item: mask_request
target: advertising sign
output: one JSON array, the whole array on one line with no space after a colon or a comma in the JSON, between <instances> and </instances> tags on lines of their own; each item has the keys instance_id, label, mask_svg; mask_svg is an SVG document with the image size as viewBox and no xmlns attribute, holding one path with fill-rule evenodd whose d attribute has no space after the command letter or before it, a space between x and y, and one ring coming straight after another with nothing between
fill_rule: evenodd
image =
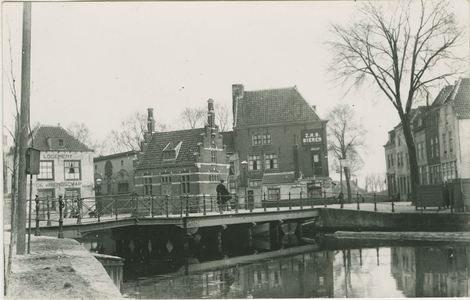
<instances>
[{"instance_id":1,"label":"advertising sign","mask_svg":"<svg viewBox=\"0 0 470 300\"><path fill-rule=\"evenodd\" d=\"M308 130L302 130L301 134L302 140L302 145L306 145L322 143L322 130L320 129L310 129Z\"/></svg>"}]
</instances>

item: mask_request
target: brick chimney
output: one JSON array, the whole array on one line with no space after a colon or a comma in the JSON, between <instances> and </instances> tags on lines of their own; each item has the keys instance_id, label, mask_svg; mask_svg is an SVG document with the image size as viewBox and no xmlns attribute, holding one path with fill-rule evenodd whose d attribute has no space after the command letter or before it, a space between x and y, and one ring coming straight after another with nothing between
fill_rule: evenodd
<instances>
[{"instance_id":1,"label":"brick chimney","mask_svg":"<svg viewBox=\"0 0 470 300\"><path fill-rule=\"evenodd\" d=\"M213 138L216 134L215 114L214 107L214 100L210 98L207 102L208 104L208 126L210 129L210 133Z\"/></svg>"},{"instance_id":2,"label":"brick chimney","mask_svg":"<svg viewBox=\"0 0 470 300\"><path fill-rule=\"evenodd\" d=\"M148 116L147 127L147 131L150 135L151 134L155 132L155 121L153 117L153 108L148 108Z\"/></svg>"},{"instance_id":3,"label":"brick chimney","mask_svg":"<svg viewBox=\"0 0 470 300\"><path fill-rule=\"evenodd\" d=\"M243 98L244 96L244 86L241 84L233 84L232 87L232 102L233 122L233 127L237 126L236 125L237 110L238 104L238 99Z\"/></svg>"}]
</instances>

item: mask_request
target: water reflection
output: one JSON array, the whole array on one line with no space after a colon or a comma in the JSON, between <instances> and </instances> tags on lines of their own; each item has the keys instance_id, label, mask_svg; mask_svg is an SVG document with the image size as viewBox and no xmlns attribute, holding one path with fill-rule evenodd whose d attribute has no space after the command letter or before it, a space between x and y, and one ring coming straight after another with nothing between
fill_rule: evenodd
<instances>
[{"instance_id":1,"label":"water reflection","mask_svg":"<svg viewBox=\"0 0 470 300\"><path fill-rule=\"evenodd\" d=\"M186 245L186 250L172 237L153 239L135 239L124 243L121 237L106 231L94 233L85 237L83 243L90 251L126 257L124 284L122 290L125 297L140 299L201 298L316 298L325 297L344 298L433 297L470 297L468 270L470 263L470 245L462 244L386 241L367 241L361 240L345 241L333 239L325 240L320 244L303 245L300 241L286 234L274 240L266 236L248 238L240 229L236 235L232 233L230 241L217 242L204 244L196 235Z\"/></svg>"}]
</instances>

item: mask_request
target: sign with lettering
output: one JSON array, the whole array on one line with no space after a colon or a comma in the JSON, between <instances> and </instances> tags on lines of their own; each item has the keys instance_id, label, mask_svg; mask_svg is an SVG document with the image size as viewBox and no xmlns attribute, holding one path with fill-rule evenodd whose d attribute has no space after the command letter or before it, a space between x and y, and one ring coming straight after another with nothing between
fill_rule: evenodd
<instances>
[{"instance_id":1,"label":"sign with lettering","mask_svg":"<svg viewBox=\"0 0 470 300\"><path fill-rule=\"evenodd\" d=\"M82 155L77 153L73 154L67 154L49 153L44 153L41 155L41 159L46 160L65 159L78 159L82 158Z\"/></svg>"},{"instance_id":2,"label":"sign with lettering","mask_svg":"<svg viewBox=\"0 0 470 300\"><path fill-rule=\"evenodd\" d=\"M36 182L36 187L39 188L47 188L66 187L72 187L81 186L83 182L79 181L66 181L64 182Z\"/></svg>"},{"instance_id":3,"label":"sign with lettering","mask_svg":"<svg viewBox=\"0 0 470 300\"><path fill-rule=\"evenodd\" d=\"M302 144L305 145L311 144L322 143L322 141L321 130L317 130L319 129L315 130L304 130L301 132L302 140Z\"/></svg>"}]
</instances>

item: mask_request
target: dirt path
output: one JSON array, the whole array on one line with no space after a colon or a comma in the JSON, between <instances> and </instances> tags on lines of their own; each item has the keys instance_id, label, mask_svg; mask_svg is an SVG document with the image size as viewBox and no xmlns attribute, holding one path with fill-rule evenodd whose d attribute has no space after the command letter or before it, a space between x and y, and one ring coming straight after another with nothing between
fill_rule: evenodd
<instances>
[{"instance_id":1,"label":"dirt path","mask_svg":"<svg viewBox=\"0 0 470 300\"><path fill-rule=\"evenodd\" d=\"M89 299L123 299L123 298L104 268L85 248L76 241L71 239L60 239L49 237L32 237L31 238L31 255L14 255L9 286L9 294L4 298L9 299L66 299L70 298ZM5 241L9 241L9 236L5 236Z\"/></svg>"}]
</instances>

